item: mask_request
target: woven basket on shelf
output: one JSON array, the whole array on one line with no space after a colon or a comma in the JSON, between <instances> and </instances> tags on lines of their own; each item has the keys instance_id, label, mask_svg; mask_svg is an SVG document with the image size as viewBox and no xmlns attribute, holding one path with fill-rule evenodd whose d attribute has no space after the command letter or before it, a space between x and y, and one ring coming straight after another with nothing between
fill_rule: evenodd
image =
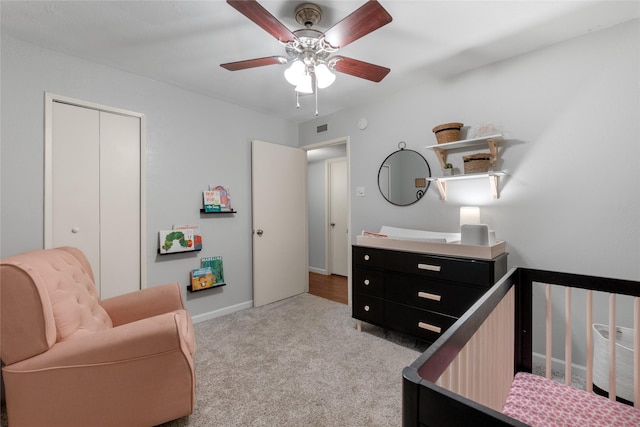
<instances>
[{"instance_id":1,"label":"woven basket on shelf","mask_svg":"<svg viewBox=\"0 0 640 427\"><path fill-rule=\"evenodd\" d=\"M470 155L466 156L463 156L464 166L464 174L480 173L488 172L489 168L491 159L490 153L478 153Z\"/></svg>"},{"instance_id":2,"label":"woven basket on shelf","mask_svg":"<svg viewBox=\"0 0 640 427\"><path fill-rule=\"evenodd\" d=\"M441 144L460 140L460 130L464 125L461 123L448 123L439 125L433 128L438 144Z\"/></svg>"}]
</instances>

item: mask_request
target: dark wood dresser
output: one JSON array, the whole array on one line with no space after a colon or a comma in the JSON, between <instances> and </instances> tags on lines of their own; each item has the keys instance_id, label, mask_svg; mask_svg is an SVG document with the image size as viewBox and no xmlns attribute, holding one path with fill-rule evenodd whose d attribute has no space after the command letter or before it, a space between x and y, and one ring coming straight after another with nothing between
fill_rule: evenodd
<instances>
[{"instance_id":1,"label":"dark wood dresser","mask_svg":"<svg viewBox=\"0 0 640 427\"><path fill-rule=\"evenodd\" d=\"M433 342L448 328L500 278L507 272L507 252L490 260L418 253L353 245L353 260L352 317L358 320L359 329L362 321L407 334L424 341Z\"/></svg>"}]
</instances>

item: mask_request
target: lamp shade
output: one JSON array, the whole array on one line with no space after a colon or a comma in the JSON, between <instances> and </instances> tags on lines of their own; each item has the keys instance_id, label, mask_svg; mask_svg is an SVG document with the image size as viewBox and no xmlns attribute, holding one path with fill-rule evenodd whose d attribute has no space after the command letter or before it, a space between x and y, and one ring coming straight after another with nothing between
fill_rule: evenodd
<instances>
[{"instance_id":1,"label":"lamp shade","mask_svg":"<svg viewBox=\"0 0 640 427\"><path fill-rule=\"evenodd\" d=\"M295 60L290 67L287 68L284 73L285 78L291 85L297 86L305 75L305 67L301 60Z\"/></svg>"},{"instance_id":2,"label":"lamp shade","mask_svg":"<svg viewBox=\"0 0 640 427\"><path fill-rule=\"evenodd\" d=\"M333 74L325 64L320 64L315 67L315 72L317 80L318 88L323 89L330 86L334 82L336 78L335 74Z\"/></svg>"},{"instance_id":3,"label":"lamp shade","mask_svg":"<svg viewBox=\"0 0 640 427\"><path fill-rule=\"evenodd\" d=\"M467 224L480 224L480 207L460 207L460 226Z\"/></svg>"},{"instance_id":4,"label":"lamp shade","mask_svg":"<svg viewBox=\"0 0 640 427\"><path fill-rule=\"evenodd\" d=\"M299 81L295 89L298 92L303 93L307 93L309 94L314 92L313 87L312 76L309 74L307 74L302 76L302 77Z\"/></svg>"}]
</instances>

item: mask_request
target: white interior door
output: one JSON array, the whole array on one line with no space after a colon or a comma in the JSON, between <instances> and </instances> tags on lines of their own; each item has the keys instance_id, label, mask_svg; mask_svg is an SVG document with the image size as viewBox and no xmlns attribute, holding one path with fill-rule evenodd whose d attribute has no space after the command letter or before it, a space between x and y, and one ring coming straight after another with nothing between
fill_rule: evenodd
<instances>
[{"instance_id":1,"label":"white interior door","mask_svg":"<svg viewBox=\"0 0 640 427\"><path fill-rule=\"evenodd\" d=\"M97 289L101 298L107 298L140 289L144 285L143 238L143 171L142 162L143 142L141 117L103 110L94 105L80 106L75 100L71 103L54 101L48 94L46 105L45 182L45 247L72 246L79 248L87 256L93 271Z\"/></svg>"},{"instance_id":2,"label":"white interior door","mask_svg":"<svg viewBox=\"0 0 640 427\"><path fill-rule=\"evenodd\" d=\"M100 112L100 256L101 298L107 298L140 289L141 280L140 263L141 252L140 239L141 198L140 177L141 154L140 149L140 118L104 112Z\"/></svg>"},{"instance_id":3,"label":"white interior door","mask_svg":"<svg viewBox=\"0 0 640 427\"><path fill-rule=\"evenodd\" d=\"M100 289L100 197L99 138L100 114L97 110L54 102L53 107L53 143L51 152L52 218L52 242L45 247L73 246L81 249L89 261L93 271L97 289Z\"/></svg>"},{"instance_id":4,"label":"white interior door","mask_svg":"<svg viewBox=\"0 0 640 427\"><path fill-rule=\"evenodd\" d=\"M330 264L330 273L343 276L348 276L348 212L348 189L347 162L346 158L328 160L329 194L329 218Z\"/></svg>"},{"instance_id":5,"label":"white interior door","mask_svg":"<svg viewBox=\"0 0 640 427\"><path fill-rule=\"evenodd\" d=\"M252 198L253 220L253 300L256 307L296 295L308 291L307 259L308 257L307 236L306 189L306 153L300 149L259 141L252 141Z\"/></svg>"}]
</instances>

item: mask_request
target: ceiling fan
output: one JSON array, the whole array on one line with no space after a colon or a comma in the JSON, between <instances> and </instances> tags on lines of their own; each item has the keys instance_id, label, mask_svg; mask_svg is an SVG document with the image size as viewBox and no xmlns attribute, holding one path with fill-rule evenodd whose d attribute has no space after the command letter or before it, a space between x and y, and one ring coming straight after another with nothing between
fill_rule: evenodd
<instances>
[{"instance_id":1,"label":"ceiling fan","mask_svg":"<svg viewBox=\"0 0 640 427\"><path fill-rule=\"evenodd\" d=\"M380 82L391 70L388 68L340 55L332 55L339 49L391 22L393 17L375 0L370 0L339 22L323 33L311 28L321 20L322 14L320 7L312 3L302 3L295 10L295 20L305 28L291 31L255 0L226 0L230 5L281 42L284 46L287 56L271 56L221 64L222 68L233 71L278 64L292 64L285 72L285 79L295 87L296 94L316 93L316 116L317 114L317 89L328 87L335 79L334 71L373 81Z\"/></svg>"}]
</instances>

